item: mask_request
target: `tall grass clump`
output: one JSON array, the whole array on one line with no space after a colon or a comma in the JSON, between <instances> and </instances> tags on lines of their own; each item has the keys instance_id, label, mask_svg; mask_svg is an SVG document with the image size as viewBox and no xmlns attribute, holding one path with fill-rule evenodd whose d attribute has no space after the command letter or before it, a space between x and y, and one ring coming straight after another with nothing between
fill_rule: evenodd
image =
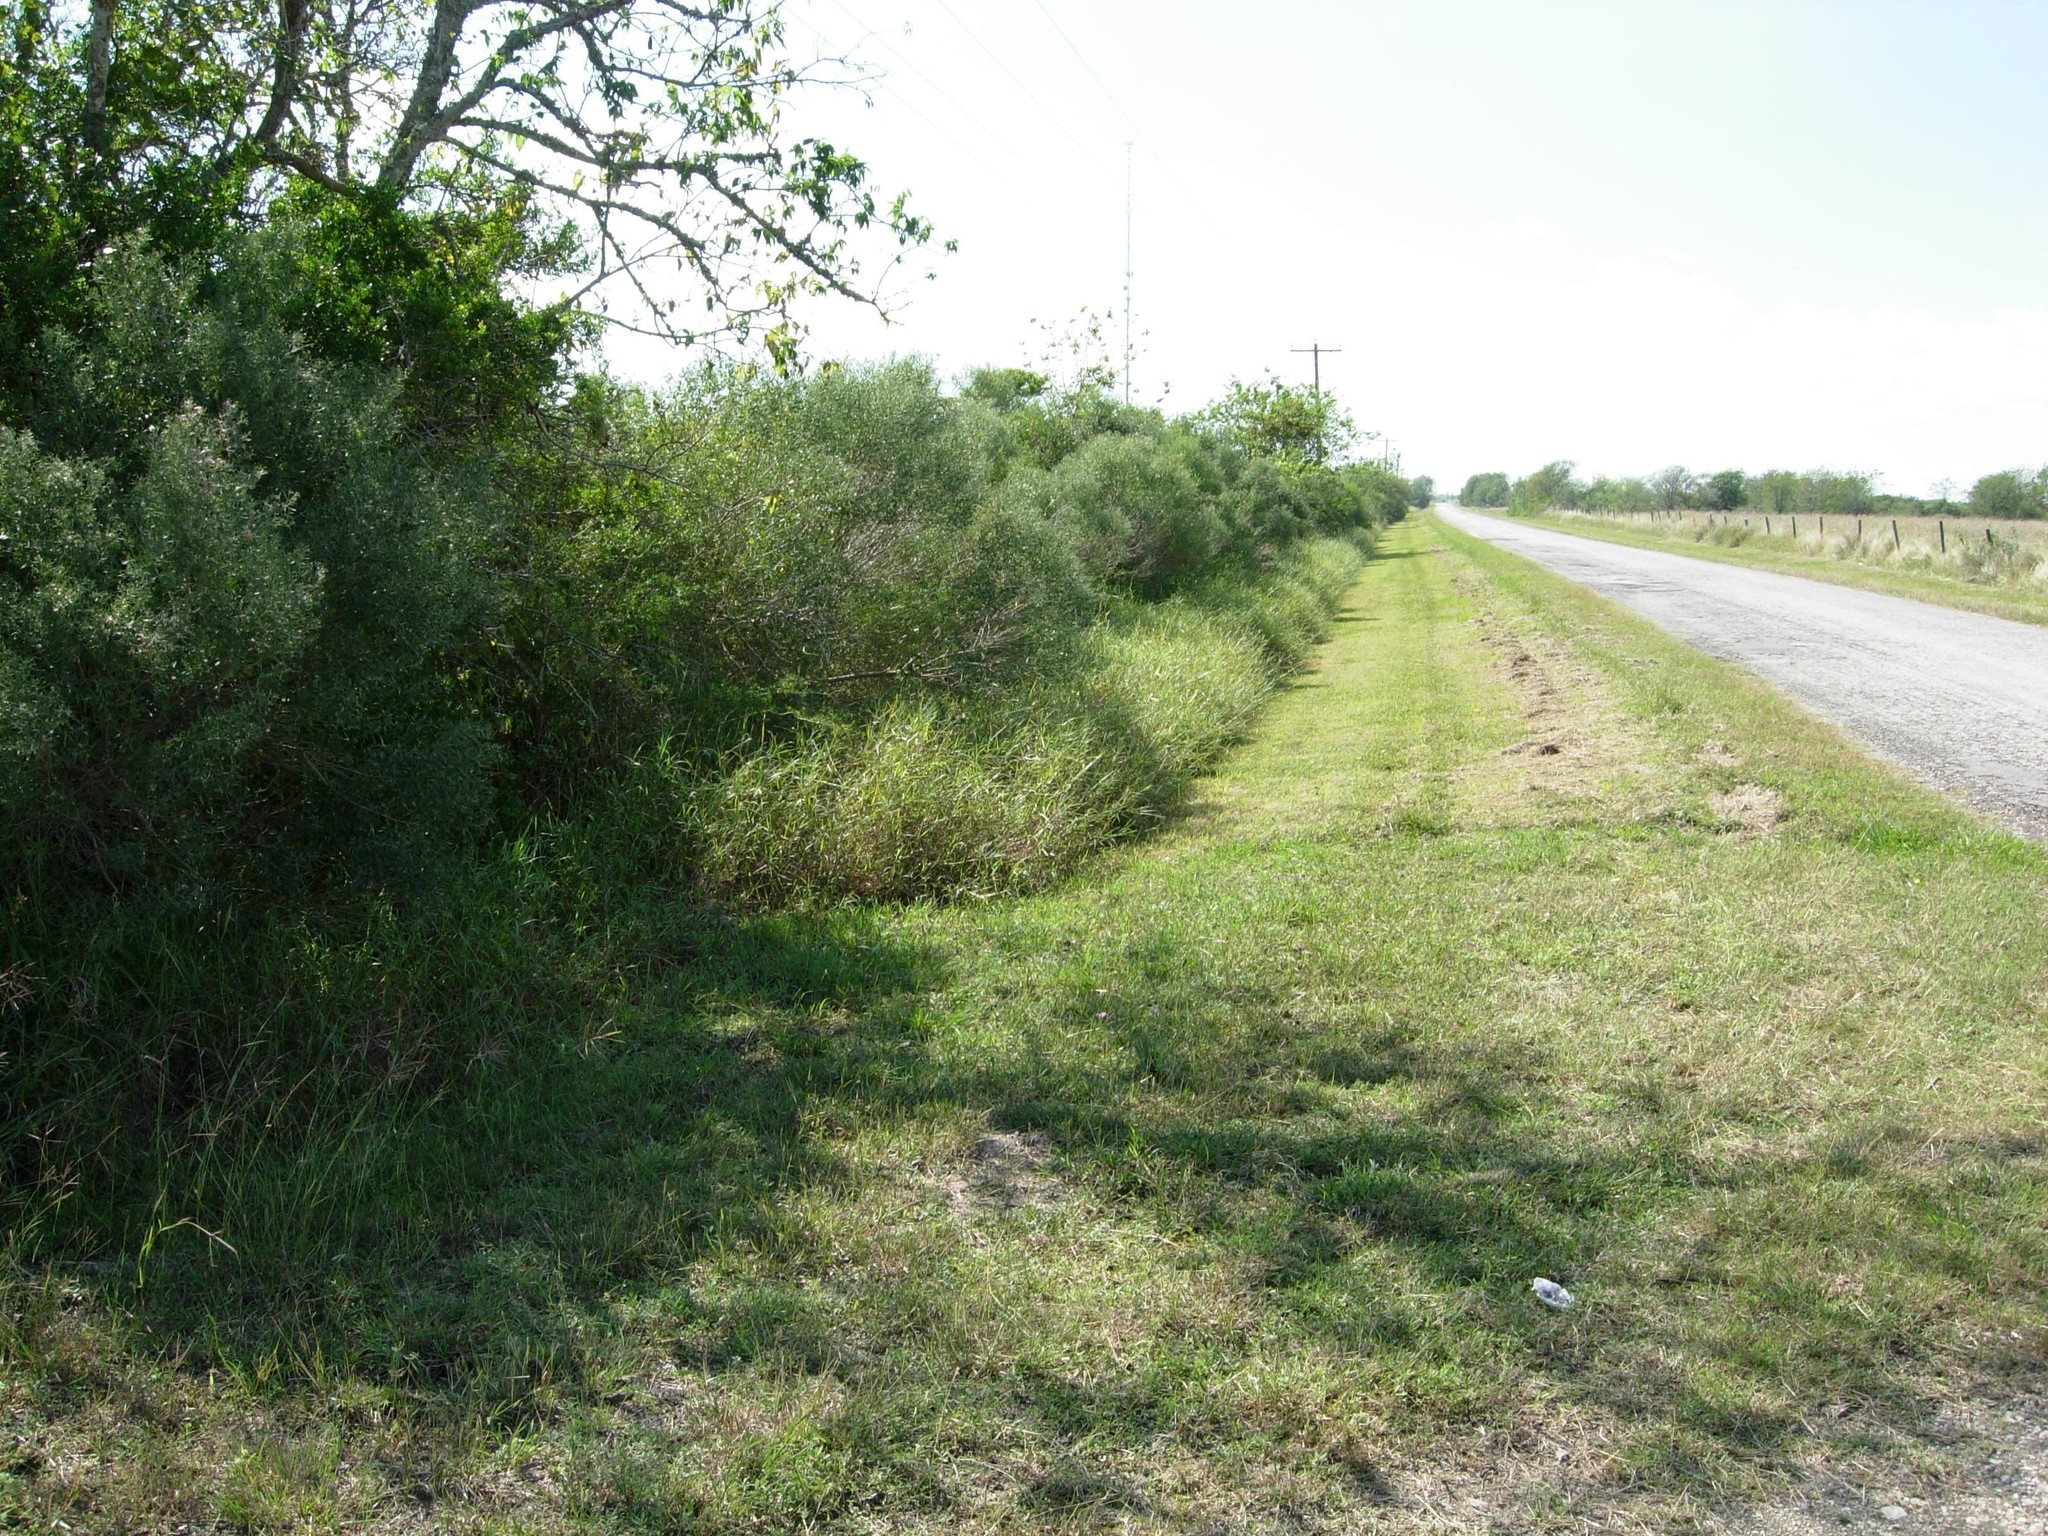
<instances>
[{"instance_id":1,"label":"tall grass clump","mask_svg":"<svg viewBox=\"0 0 2048 1536\"><path fill-rule=\"evenodd\" d=\"M1001 698L948 702L935 695L896 700L862 724L817 732L748 756L686 797L680 820L709 891L721 899L754 906L987 894L1040 887L1119 834L1158 816L1242 729L1279 678L1324 634L1335 603L1363 559L1356 541L1331 539L1295 551L1269 573L1214 582L1160 604L1123 603L1089 627L1043 676Z\"/></svg>"}]
</instances>

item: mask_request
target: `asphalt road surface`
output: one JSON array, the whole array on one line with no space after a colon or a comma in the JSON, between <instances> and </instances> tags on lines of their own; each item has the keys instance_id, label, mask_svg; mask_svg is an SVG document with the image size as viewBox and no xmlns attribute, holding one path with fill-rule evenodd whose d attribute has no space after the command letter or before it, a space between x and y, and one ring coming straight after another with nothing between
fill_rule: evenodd
<instances>
[{"instance_id":1,"label":"asphalt road surface","mask_svg":"<svg viewBox=\"0 0 2048 1536\"><path fill-rule=\"evenodd\" d=\"M2048 629L1782 574L1581 538L1469 512L1443 510L1449 525L1538 563L1636 612L1706 653L1745 667L1875 751L2017 832L2048 840Z\"/></svg>"}]
</instances>

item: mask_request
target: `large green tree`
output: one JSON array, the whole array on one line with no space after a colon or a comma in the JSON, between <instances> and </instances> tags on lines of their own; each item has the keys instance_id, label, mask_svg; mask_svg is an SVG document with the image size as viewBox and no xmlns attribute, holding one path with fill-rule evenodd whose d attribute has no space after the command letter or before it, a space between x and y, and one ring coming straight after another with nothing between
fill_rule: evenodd
<instances>
[{"instance_id":1,"label":"large green tree","mask_svg":"<svg viewBox=\"0 0 2048 1536\"><path fill-rule=\"evenodd\" d=\"M1698 478L1682 466L1672 465L1651 476L1648 482L1660 510L1670 511L1691 505L1700 488Z\"/></svg>"},{"instance_id":2,"label":"large green tree","mask_svg":"<svg viewBox=\"0 0 2048 1536\"><path fill-rule=\"evenodd\" d=\"M1714 474L1706 482L1704 493L1706 503L1716 510L1730 511L1747 504L1747 478L1741 470L1725 470Z\"/></svg>"},{"instance_id":3,"label":"large green tree","mask_svg":"<svg viewBox=\"0 0 2048 1536\"><path fill-rule=\"evenodd\" d=\"M2048 468L2032 474L2024 470L2012 470L1986 475L1975 482L1969 496L1968 506L1971 514L1979 517L2037 519L2048 515Z\"/></svg>"},{"instance_id":4,"label":"large green tree","mask_svg":"<svg viewBox=\"0 0 2048 1536\"><path fill-rule=\"evenodd\" d=\"M719 332L753 336L785 360L798 340L790 306L809 293L877 297L849 237L874 228L899 250L930 234L900 199L879 200L864 162L834 144L786 133L782 103L816 73L787 55L776 0L91 0L86 8L7 0L8 47L0 63L0 199L6 333L22 339L81 269L122 232L141 227L170 251L200 249L298 183L362 208L487 218L512 208L530 237L510 267L575 272L574 305L681 340Z\"/></svg>"},{"instance_id":5,"label":"large green tree","mask_svg":"<svg viewBox=\"0 0 2048 1536\"><path fill-rule=\"evenodd\" d=\"M1577 507L1584 499L1584 487L1574 480L1572 461L1553 461L1515 482L1509 495L1509 505L1516 513L1526 515L1563 507Z\"/></svg>"},{"instance_id":6,"label":"large green tree","mask_svg":"<svg viewBox=\"0 0 2048 1536\"><path fill-rule=\"evenodd\" d=\"M1509 503L1510 481L1506 473L1488 472L1469 476L1458 497L1461 505L1469 507L1503 507Z\"/></svg>"}]
</instances>

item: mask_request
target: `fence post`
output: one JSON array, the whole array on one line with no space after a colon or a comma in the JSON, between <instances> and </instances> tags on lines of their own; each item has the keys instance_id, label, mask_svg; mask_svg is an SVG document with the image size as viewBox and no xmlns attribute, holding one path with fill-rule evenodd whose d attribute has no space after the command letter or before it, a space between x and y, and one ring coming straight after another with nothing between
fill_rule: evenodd
<instances>
[{"instance_id":1,"label":"fence post","mask_svg":"<svg viewBox=\"0 0 2048 1536\"><path fill-rule=\"evenodd\" d=\"M1891 519L1891 525L1894 536L1895 553L1901 551L1900 535L1896 519Z\"/></svg>"},{"instance_id":2,"label":"fence post","mask_svg":"<svg viewBox=\"0 0 2048 1536\"><path fill-rule=\"evenodd\" d=\"M1942 519L1937 519L1937 525L1941 552L1945 554L1946 545L1945 536L1945 524Z\"/></svg>"},{"instance_id":3,"label":"fence post","mask_svg":"<svg viewBox=\"0 0 2048 1536\"><path fill-rule=\"evenodd\" d=\"M1767 514L1764 519L1766 526L1766 531L1767 537L1771 535L1771 522L1770 518Z\"/></svg>"},{"instance_id":4,"label":"fence post","mask_svg":"<svg viewBox=\"0 0 2048 1536\"><path fill-rule=\"evenodd\" d=\"M1796 540L1798 536L1797 531L1797 523L1796 514L1791 516L1791 531L1792 537Z\"/></svg>"}]
</instances>

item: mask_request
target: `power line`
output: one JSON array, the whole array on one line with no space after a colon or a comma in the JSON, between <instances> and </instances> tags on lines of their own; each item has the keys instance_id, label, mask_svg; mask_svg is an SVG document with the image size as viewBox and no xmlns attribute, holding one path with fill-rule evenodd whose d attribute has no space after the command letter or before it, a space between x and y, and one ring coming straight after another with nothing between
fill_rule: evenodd
<instances>
[{"instance_id":1,"label":"power line","mask_svg":"<svg viewBox=\"0 0 2048 1536\"><path fill-rule=\"evenodd\" d=\"M1067 31L1063 28L1044 0L1034 0L1034 4L1130 130L1136 142L1147 142L1148 152L1197 211L1202 211L1200 202L1182 180L1170 162L1154 148L1139 130L1139 126Z\"/></svg>"},{"instance_id":2,"label":"power line","mask_svg":"<svg viewBox=\"0 0 2048 1536\"><path fill-rule=\"evenodd\" d=\"M907 111L926 123L945 141L951 144L980 169L991 176L1000 174L985 158L960 140L959 136L935 120L893 85L887 74L874 74L849 82L860 89L885 92ZM814 20L810 23L820 46L833 48L842 60L850 64L853 60L818 28ZM847 16L858 26L863 24L849 11Z\"/></svg>"},{"instance_id":3,"label":"power line","mask_svg":"<svg viewBox=\"0 0 2048 1536\"><path fill-rule=\"evenodd\" d=\"M945 0L934 0L940 9L986 54L999 70L1048 120L1052 122L1084 157L1091 153L1075 136L1064 120L1052 112L1017 76L991 47L965 23Z\"/></svg>"},{"instance_id":4,"label":"power line","mask_svg":"<svg viewBox=\"0 0 2048 1536\"><path fill-rule=\"evenodd\" d=\"M863 31L863 42L870 38L879 43L900 63L932 89L935 94L1007 155L1021 163L1025 157L956 99L941 85L891 42L886 34L870 26L841 0L832 0L835 6ZM899 92L892 92L900 100L906 100ZM947 131L932 123L942 133Z\"/></svg>"},{"instance_id":5,"label":"power line","mask_svg":"<svg viewBox=\"0 0 2048 1536\"><path fill-rule=\"evenodd\" d=\"M1137 125L1077 45L1042 0L1033 0L1038 9L1110 103L1131 129L1136 130Z\"/></svg>"}]
</instances>

